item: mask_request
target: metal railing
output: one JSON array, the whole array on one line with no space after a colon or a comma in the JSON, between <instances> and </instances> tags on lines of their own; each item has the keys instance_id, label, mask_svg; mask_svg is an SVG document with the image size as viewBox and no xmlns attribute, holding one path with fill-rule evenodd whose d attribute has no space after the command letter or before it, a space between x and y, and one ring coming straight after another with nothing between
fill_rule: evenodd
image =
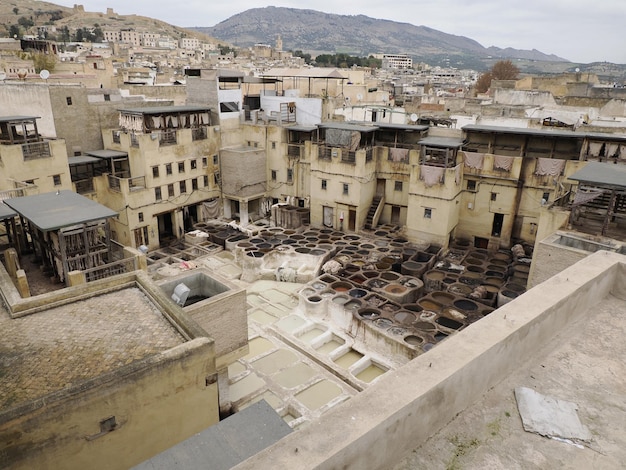
<instances>
[{"instance_id":1,"label":"metal railing","mask_svg":"<svg viewBox=\"0 0 626 470\"><path fill-rule=\"evenodd\" d=\"M302 145L288 144L287 149L287 155L290 157L301 157L302 153L303 146Z\"/></svg>"},{"instance_id":2,"label":"metal railing","mask_svg":"<svg viewBox=\"0 0 626 470\"><path fill-rule=\"evenodd\" d=\"M120 192L121 192L121 179L117 177L111 175L107 175L109 188L115 191Z\"/></svg>"},{"instance_id":3,"label":"metal railing","mask_svg":"<svg viewBox=\"0 0 626 470\"><path fill-rule=\"evenodd\" d=\"M373 159L373 148L369 148L365 150L365 161L368 162L372 161Z\"/></svg>"},{"instance_id":4,"label":"metal railing","mask_svg":"<svg viewBox=\"0 0 626 470\"><path fill-rule=\"evenodd\" d=\"M192 131L192 141L202 140L206 140L207 138L207 128L205 127L201 127L199 128L193 128Z\"/></svg>"},{"instance_id":5,"label":"metal railing","mask_svg":"<svg viewBox=\"0 0 626 470\"><path fill-rule=\"evenodd\" d=\"M140 176L140 177L129 178L128 180L129 186L129 190L132 191L136 190L145 189L146 187L145 177L144 176Z\"/></svg>"},{"instance_id":6,"label":"metal railing","mask_svg":"<svg viewBox=\"0 0 626 470\"><path fill-rule=\"evenodd\" d=\"M332 153L333 149L331 147L319 146L318 147L318 158L320 159L327 160L331 160L332 158ZM336 153L336 148L335 151Z\"/></svg>"},{"instance_id":7,"label":"metal railing","mask_svg":"<svg viewBox=\"0 0 626 470\"><path fill-rule=\"evenodd\" d=\"M22 144L22 149L24 161L26 161L44 158L50 158L51 156L49 142L36 142L32 143L28 143Z\"/></svg>"},{"instance_id":8,"label":"metal railing","mask_svg":"<svg viewBox=\"0 0 626 470\"><path fill-rule=\"evenodd\" d=\"M356 153L357 152L353 151L342 150L341 155L341 162L346 163L351 163L351 164L356 162Z\"/></svg>"},{"instance_id":9,"label":"metal railing","mask_svg":"<svg viewBox=\"0 0 626 470\"><path fill-rule=\"evenodd\" d=\"M137 269L135 257L131 257L116 261L92 268L83 270L87 282L91 282L113 276L119 274L128 273L136 270Z\"/></svg>"},{"instance_id":10,"label":"metal railing","mask_svg":"<svg viewBox=\"0 0 626 470\"><path fill-rule=\"evenodd\" d=\"M77 193L80 194L85 194L89 193L94 192L94 187L93 178L89 178L85 179L73 181Z\"/></svg>"},{"instance_id":11,"label":"metal railing","mask_svg":"<svg viewBox=\"0 0 626 470\"><path fill-rule=\"evenodd\" d=\"M170 130L172 131L160 131L159 134L159 144L162 145L173 145L177 144L177 135L175 130Z\"/></svg>"}]
</instances>

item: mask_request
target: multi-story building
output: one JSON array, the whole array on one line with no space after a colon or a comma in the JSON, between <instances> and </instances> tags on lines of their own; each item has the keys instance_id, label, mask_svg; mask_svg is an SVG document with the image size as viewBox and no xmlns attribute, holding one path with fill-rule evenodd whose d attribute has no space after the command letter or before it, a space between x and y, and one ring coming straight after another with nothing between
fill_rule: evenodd
<instances>
[{"instance_id":1,"label":"multi-story building","mask_svg":"<svg viewBox=\"0 0 626 470\"><path fill-rule=\"evenodd\" d=\"M94 179L100 203L118 211L120 215L112 225L113 238L125 245L136 247L143 245L154 248L169 240L179 238L197 222L206 219L203 203L220 197L219 162L218 150L220 145L219 130L211 121L211 111L208 107L190 106L167 106L163 107L126 109L120 111L119 128L103 130L104 149L110 153L109 158L116 160L116 165L110 173Z\"/></svg>"},{"instance_id":2,"label":"multi-story building","mask_svg":"<svg viewBox=\"0 0 626 470\"><path fill-rule=\"evenodd\" d=\"M6 116L0 118L0 165L2 176L0 180L0 192L2 199L30 194L50 192L72 188L65 144L63 140L49 139L42 136L39 132L37 126L37 116Z\"/></svg>"},{"instance_id":3,"label":"multi-story building","mask_svg":"<svg viewBox=\"0 0 626 470\"><path fill-rule=\"evenodd\" d=\"M406 54L383 54L382 59L382 67L388 69L411 69L413 66L413 61L411 57Z\"/></svg>"}]
</instances>

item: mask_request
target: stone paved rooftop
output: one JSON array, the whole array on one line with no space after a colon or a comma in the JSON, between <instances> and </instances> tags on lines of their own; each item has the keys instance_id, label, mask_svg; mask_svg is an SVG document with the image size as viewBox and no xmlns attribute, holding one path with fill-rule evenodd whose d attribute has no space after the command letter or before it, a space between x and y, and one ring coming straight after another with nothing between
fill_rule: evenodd
<instances>
[{"instance_id":1,"label":"stone paved rooftop","mask_svg":"<svg viewBox=\"0 0 626 470\"><path fill-rule=\"evenodd\" d=\"M594 469L623 469L626 456L626 357L625 327L626 301L610 296L592 308L587 318L566 326L551 342L536 352L534 360L519 364L518 370L484 395L481 400L462 412L446 426L406 457L394 470L431 469ZM580 420L591 432L593 440L581 448L524 431L514 395L515 387L529 387L544 395L576 403Z\"/></svg>"},{"instance_id":2,"label":"stone paved rooftop","mask_svg":"<svg viewBox=\"0 0 626 470\"><path fill-rule=\"evenodd\" d=\"M183 338L138 288L130 288L94 297L17 319L11 319L4 308L0 308L0 410L4 410L103 374L183 343Z\"/></svg>"}]
</instances>

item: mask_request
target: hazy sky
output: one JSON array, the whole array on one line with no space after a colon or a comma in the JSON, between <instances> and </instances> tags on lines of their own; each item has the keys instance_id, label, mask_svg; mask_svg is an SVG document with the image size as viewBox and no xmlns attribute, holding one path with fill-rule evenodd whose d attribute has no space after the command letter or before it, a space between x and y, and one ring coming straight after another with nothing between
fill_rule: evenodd
<instances>
[{"instance_id":1,"label":"hazy sky","mask_svg":"<svg viewBox=\"0 0 626 470\"><path fill-rule=\"evenodd\" d=\"M298 0L288 0L265 4L249 0L212 1L202 0L143 0L139 1L117 0L82 0L56 1L52 2L70 7L77 3L83 4L87 11L105 12L108 6L120 14L136 14L155 18L181 27L198 26L212 26L236 14L252 8L271 6L309 9L345 15L360 15L426 26L444 32L474 39L484 46L511 47L518 49L536 49L549 54L554 54L574 62L606 61L626 64L626 0L596 0L592 2L580 0L528 0L513 2L498 0L398 0L394 2L386 2L379 0L320 0L313 2Z\"/></svg>"}]
</instances>

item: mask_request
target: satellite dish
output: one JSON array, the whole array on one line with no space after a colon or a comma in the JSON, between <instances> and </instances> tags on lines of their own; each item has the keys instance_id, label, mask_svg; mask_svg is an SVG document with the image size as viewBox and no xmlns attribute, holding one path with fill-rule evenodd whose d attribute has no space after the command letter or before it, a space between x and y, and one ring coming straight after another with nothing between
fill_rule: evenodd
<instances>
[{"instance_id":1,"label":"satellite dish","mask_svg":"<svg viewBox=\"0 0 626 470\"><path fill-rule=\"evenodd\" d=\"M0 72L0 81L4 81L5 80L7 76L5 72L1 71Z\"/></svg>"},{"instance_id":2,"label":"satellite dish","mask_svg":"<svg viewBox=\"0 0 626 470\"><path fill-rule=\"evenodd\" d=\"M412 122L414 123L417 122L418 118L417 114L413 113L410 116L411 123Z\"/></svg>"},{"instance_id":3,"label":"satellite dish","mask_svg":"<svg viewBox=\"0 0 626 470\"><path fill-rule=\"evenodd\" d=\"M50 74L50 73L48 70L44 69L39 73L40 78L44 80L46 80L49 78Z\"/></svg>"},{"instance_id":4,"label":"satellite dish","mask_svg":"<svg viewBox=\"0 0 626 470\"><path fill-rule=\"evenodd\" d=\"M27 70L23 69L19 69L17 73L19 79L21 80L25 80L27 76L28 73Z\"/></svg>"},{"instance_id":5,"label":"satellite dish","mask_svg":"<svg viewBox=\"0 0 626 470\"><path fill-rule=\"evenodd\" d=\"M578 72L576 73L580 72L580 68L577 67L575 70L575 72Z\"/></svg>"}]
</instances>

